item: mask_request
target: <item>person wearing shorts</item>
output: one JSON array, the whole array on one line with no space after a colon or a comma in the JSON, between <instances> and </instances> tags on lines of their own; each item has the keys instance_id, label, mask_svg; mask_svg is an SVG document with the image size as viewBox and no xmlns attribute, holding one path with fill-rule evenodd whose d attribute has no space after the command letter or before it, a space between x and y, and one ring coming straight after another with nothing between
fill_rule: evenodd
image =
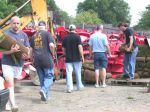
<instances>
[{"instance_id":1,"label":"person wearing shorts","mask_svg":"<svg viewBox=\"0 0 150 112\"><path fill-rule=\"evenodd\" d=\"M108 52L108 55L111 55L108 43L107 37L103 32L102 34L103 26L104 25L98 25L96 28L96 29L95 33L91 35L89 42L89 50L90 58L92 58L92 54L94 55L93 60L94 58L94 63L95 75L95 79L96 81L95 86L96 88L99 87L99 72L100 74L102 83L101 87L106 87L106 70L108 62L107 54Z\"/></svg>"},{"instance_id":2,"label":"person wearing shorts","mask_svg":"<svg viewBox=\"0 0 150 112\"><path fill-rule=\"evenodd\" d=\"M3 54L1 64L2 62L2 67L3 75L6 81L7 87L8 88L10 93L9 97L9 101L11 108L9 109L7 108L8 104L7 102L6 106L6 110L10 110L11 109L13 111L11 112L16 112L18 111L18 107L15 102L14 86L16 81L17 77L19 77L19 75L21 75L23 65L24 61L24 59L29 58L29 55L25 54L22 54L21 58L16 60L18 61L16 62L13 57L12 59L13 54L20 51L20 46L17 44L11 46L10 50L2 52ZM10 36L12 38L21 43L29 49L29 42L27 34L26 34L22 31L19 29L20 25L20 21L19 17L15 16L11 18L10 23L11 28L6 31L5 34L6 35Z\"/></svg>"}]
</instances>

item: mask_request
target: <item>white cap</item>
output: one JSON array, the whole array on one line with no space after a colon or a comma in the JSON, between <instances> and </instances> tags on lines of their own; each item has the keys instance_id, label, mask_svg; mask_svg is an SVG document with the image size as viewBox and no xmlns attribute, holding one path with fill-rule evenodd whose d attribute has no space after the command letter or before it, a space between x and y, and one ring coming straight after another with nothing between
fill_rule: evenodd
<instances>
[{"instance_id":1,"label":"white cap","mask_svg":"<svg viewBox=\"0 0 150 112\"><path fill-rule=\"evenodd\" d=\"M101 23L100 28L101 29L103 30L103 25Z\"/></svg>"},{"instance_id":2,"label":"white cap","mask_svg":"<svg viewBox=\"0 0 150 112\"><path fill-rule=\"evenodd\" d=\"M75 30L76 28L76 26L72 24L69 26L69 30Z\"/></svg>"}]
</instances>

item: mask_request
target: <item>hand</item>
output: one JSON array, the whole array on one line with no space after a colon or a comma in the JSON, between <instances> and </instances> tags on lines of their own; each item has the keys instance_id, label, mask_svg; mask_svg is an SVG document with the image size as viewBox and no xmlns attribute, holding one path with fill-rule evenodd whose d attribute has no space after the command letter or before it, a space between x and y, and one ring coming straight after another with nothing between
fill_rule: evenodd
<instances>
[{"instance_id":1,"label":"hand","mask_svg":"<svg viewBox=\"0 0 150 112\"><path fill-rule=\"evenodd\" d=\"M113 57L109 52L108 57Z\"/></svg>"},{"instance_id":2,"label":"hand","mask_svg":"<svg viewBox=\"0 0 150 112\"><path fill-rule=\"evenodd\" d=\"M127 52L131 52L131 49L129 48L126 49Z\"/></svg>"},{"instance_id":3,"label":"hand","mask_svg":"<svg viewBox=\"0 0 150 112\"><path fill-rule=\"evenodd\" d=\"M13 53L21 51L20 50L20 46L17 44L13 45L12 44L10 51Z\"/></svg>"},{"instance_id":4,"label":"hand","mask_svg":"<svg viewBox=\"0 0 150 112\"><path fill-rule=\"evenodd\" d=\"M25 59L23 60L28 59L29 59L29 58L27 54L23 53L22 55L22 59Z\"/></svg>"},{"instance_id":5,"label":"hand","mask_svg":"<svg viewBox=\"0 0 150 112\"><path fill-rule=\"evenodd\" d=\"M84 63L84 57L82 57L82 63Z\"/></svg>"}]
</instances>

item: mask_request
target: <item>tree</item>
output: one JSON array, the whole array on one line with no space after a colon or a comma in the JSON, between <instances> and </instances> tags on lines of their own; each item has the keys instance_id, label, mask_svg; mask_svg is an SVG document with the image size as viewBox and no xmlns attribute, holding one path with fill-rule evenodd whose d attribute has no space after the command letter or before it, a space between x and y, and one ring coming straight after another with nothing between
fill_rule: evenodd
<instances>
[{"instance_id":1,"label":"tree","mask_svg":"<svg viewBox=\"0 0 150 112\"><path fill-rule=\"evenodd\" d=\"M88 25L93 25L102 23L102 20L98 18L97 12L96 14L93 10L88 10L90 11L85 11L77 14L76 18L75 19L75 24L79 26L83 24Z\"/></svg>"},{"instance_id":2,"label":"tree","mask_svg":"<svg viewBox=\"0 0 150 112\"><path fill-rule=\"evenodd\" d=\"M59 8L56 4L54 0L47 0L48 8L50 11L53 11L53 15L54 19L53 17L55 23L61 25L63 25L64 22L66 26L67 24L67 27L70 23L70 17L67 15L69 14Z\"/></svg>"},{"instance_id":3,"label":"tree","mask_svg":"<svg viewBox=\"0 0 150 112\"><path fill-rule=\"evenodd\" d=\"M112 24L116 24L121 21L124 21L129 23L131 19L131 16L129 14L129 9L130 9L127 3L122 0L85 0L84 2L80 2L78 5L77 12L78 13L89 10L89 9L93 10L98 13L98 17L102 19L105 22L103 23Z\"/></svg>"},{"instance_id":4,"label":"tree","mask_svg":"<svg viewBox=\"0 0 150 112\"><path fill-rule=\"evenodd\" d=\"M54 0L47 0L48 9L52 11L58 11L59 9Z\"/></svg>"},{"instance_id":5,"label":"tree","mask_svg":"<svg viewBox=\"0 0 150 112\"><path fill-rule=\"evenodd\" d=\"M142 16L141 14L142 17L139 21L138 26L137 24L136 29L139 29L150 30L150 6L149 4L146 8L146 11L142 12Z\"/></svg>"},{"instance_id":6,"label":"tree","mask_svg":"<svg viewBox=\"0 0 150 112\"><path fill-rule=\"evenodd\" d=\"M17 8L13 5L9 4L4 0L0 0L0 18L2 19L9 15L12 11L13 10L15 10Z\"/></svg>"},{"instance_id":7,"label":"tree","mask_svg":"<svg viewBox=\"0 0 150 112\"><path fill-rule=\"evenodd\" d=\"M20 16L28 15L31 14L32 11L30 2L20 10L17 14ZM23 4L27 2L27 0L8 0L8 4L10 4L16 7L17 8L18 8L23 5Z\"/></svg>"},{"instance_id":8,"label":"tree","mask_svg":"<svg viewBox=\"0 0 150 112\"><path fill-rule=\"evenodd\" d=\"M21 6L26 2L28 1L26 0L0 0L0 18L4 18L12 12L14 11ZM61 10L57 5L56 5L54 0L46 0L48 8L48 10L53 11L54 13L54 21L58 24L62 24L60 23L65 22L67 25L70 24L70 18L66 12ZM25 7L20 10L17 14L18 15L21 17L22 16L31 14L32 10L31 5L29 2Z\"/></svg>"},{"instance_id":9,"label":"tree","mask_svg":"<svg viewBox=\"0 0 150 112\"><path fill-rule=\"evenodd\" d=\"M66 24L64 25L67 26L70 24L71 20L70 21L70 16L68 16L68 14L64 11L61 10L59 11L60 21Z\"/></svg>"}]
</instances>

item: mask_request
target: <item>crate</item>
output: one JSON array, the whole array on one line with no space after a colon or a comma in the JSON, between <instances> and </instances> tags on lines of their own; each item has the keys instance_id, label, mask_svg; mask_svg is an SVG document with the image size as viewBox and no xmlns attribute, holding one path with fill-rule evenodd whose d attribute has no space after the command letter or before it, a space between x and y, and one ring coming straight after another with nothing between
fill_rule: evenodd
<instances>
[{"instance_id":1,"label":"crate","mask_svg":"<svg viewBox=\"0 0 150 112\"><path fill-rule=\"evenodd\" d=\"M0 112L5 109L5 106L8 101L9 97L9 90L7 89L2 89L4 90L0 90Z\"/></svg>"}]
</instances>

